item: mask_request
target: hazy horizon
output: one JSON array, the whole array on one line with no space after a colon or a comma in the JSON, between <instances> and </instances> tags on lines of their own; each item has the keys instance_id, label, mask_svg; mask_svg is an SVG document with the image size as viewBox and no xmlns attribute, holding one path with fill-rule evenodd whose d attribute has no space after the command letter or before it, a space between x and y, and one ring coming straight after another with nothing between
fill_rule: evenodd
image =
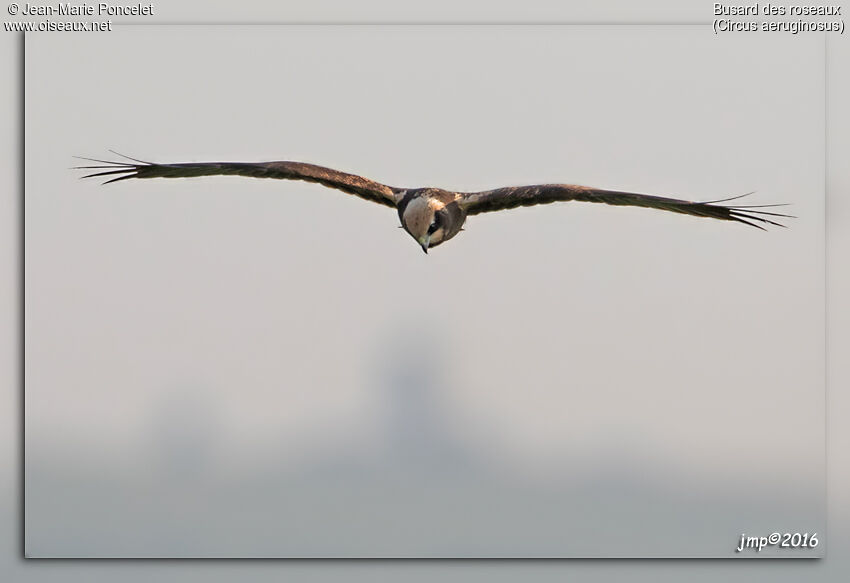
<instances>
[{"instance_id":1,"label":"hazy horizon","mask_svg":"<svg viewBox=\"0 0 850 583\"><path fill-rule=\"evenodd\" d=\"M819 39L696 36L688 27L232 27L225 47L220 28L144 27L123 29L102 37L27 36L26 357L26 550L33 556L729 556L742 532L822 530L824 519L823 47ZM511 184L569 182L705 201L755 190L751 204L792 203L790 229L758 229L655 211L569 203L471 217L463 234L426 255L399 228L395 212L316 185L225 177L185 180L126 181L103 187L67 169L75 155L105 157L108 149L159 162L290 159L319 163L395 185L477 190Z\"/></svg>"}]
</instances>

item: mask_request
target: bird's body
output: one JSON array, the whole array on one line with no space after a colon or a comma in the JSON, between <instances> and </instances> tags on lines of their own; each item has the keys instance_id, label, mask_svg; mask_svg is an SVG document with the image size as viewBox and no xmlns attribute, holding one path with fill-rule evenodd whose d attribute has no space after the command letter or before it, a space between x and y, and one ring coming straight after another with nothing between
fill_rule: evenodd
<instances>
[{"instance_id":1,"label":"bird's body","mask_svg":"<svg viewBox=\"0 0 850 583\"><path fill-rule=\"evenodd\" d=\"M565 184L548 184L500 188L481 192L458 192L435 188L401 188L385 185L364 177L306 163L286 161L251 163L238 162L158 164L132 159L129 163L86 159L106 166L82 166L78 169L107 169L83 177L118 175L106 182L135 178L179 178L218 175L236 175L249 177L300 180L318 183L397 210L401 225L419 244L425 252L451 239L459 233L469 215L562 201L598 202L612 205L645 207L702 217L734 221L761 228L757 223L783 226L767 217L790 217L785 215L760 209L779 205L728 206L717 204L741 197L705 202L693 202L685 200Z\"/></svg>"},{"instance_id":2,"label":"bird's body","mask_svg":"<svg viewBox=\"0 0 850 583\"><path fill-rule=\"evenodd\" d=\"M398 204L398 214L402 227L417 240L426 252L428 248L434 247L452 238L461 231L466 218L466 212L460 203L461 197L456 193L436 188L409 189L402 194Z\"/></svg>"}]
</instances>

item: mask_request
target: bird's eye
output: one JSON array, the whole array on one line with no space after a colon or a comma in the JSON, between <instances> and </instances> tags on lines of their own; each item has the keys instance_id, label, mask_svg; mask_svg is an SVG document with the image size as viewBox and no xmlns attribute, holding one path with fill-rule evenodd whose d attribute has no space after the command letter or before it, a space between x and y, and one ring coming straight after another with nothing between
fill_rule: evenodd
<instances>
[{"instance_id":1,"label":"bird's eye","mask_svg":"<svg viewBox=\"0 0 850 583\"><path fill-rule=\"evenodd\" d=\"M432 222L429 227L428 232L430 234L432 234L438 230L440 225L440 215L437 214L436 213Z\"/></svg>"}]
</instances>

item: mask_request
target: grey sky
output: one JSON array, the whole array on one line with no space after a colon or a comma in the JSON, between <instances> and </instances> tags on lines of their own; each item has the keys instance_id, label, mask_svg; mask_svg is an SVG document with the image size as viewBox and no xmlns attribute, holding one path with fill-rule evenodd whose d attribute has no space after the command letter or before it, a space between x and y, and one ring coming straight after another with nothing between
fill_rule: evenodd
<instances>
[{"instance_id":1,"label":"grey sky","mask_svg":"<svg viewBox=\"0 0 850 583\"><path fill-rule=\"evenodd\" d=\"M396 402L386 360L413 352L440 425L467 459L462 472L438 460L429 475L451 495L492 496L520 509L542 490L587 493L585 523L604 523L613 496L626 516L662 491L669 501L697 491L726 502L744 485L765 491L766 515L820 525L823 466L823 46L815 39L711 37L688 27L250 27L220 28L134 27L103 37L30 36L27 47L27 407L29 545L35 554L163 554L174 548L227 554L227 542L173 529L161 541L145 539L144 520L124 548L106 525L66 541L47 502L64 486L68 526L77 512L109 516L84 490L137 492L139 475L160 476L138 515L157 513L201 480L227 523L234 500L221 476L293 476L310 485L311 471L335 455L360 468L340 474L351 482L371 464L411 477L404 464L385 454L394 420L418 408ZM433 185L468 190L534 182L568 182L706 200L756 190L753 203L792 202L792 229L768 232L645 210L566 204L473 217L459 238L425 256L399 229L393 212L314 185L228 178L124 183L102 188L66 170L72 154L103 156L107 147L157 161L293 159L325 164L399 186ZM734 541L729 519L677 555L724 555ZM472 531L454 542L457 554L500 552L516 532L483 540ZM522 554L553 554L551 530L563 515L540 513L540 539ZM637 546L628 538L606 547L599 532L599 554L664 554L664 547ZM718 510L670 502L684 529ZM207 461L180 479L169 451L189 443L187 458ZM376 529L364 544L379 556L397 537ZM347 542L319 539L308 553L345 552ZM412 478L392 491L402 500L428 486ZM262 554L287 555L291 550L256 539ZM636 485L634 501L615 490L623 483ZM578 543L566 536L560 554L569 555ZM642 529L638 521L619 525L627 533Z\"/></svg>"}]
</instances>

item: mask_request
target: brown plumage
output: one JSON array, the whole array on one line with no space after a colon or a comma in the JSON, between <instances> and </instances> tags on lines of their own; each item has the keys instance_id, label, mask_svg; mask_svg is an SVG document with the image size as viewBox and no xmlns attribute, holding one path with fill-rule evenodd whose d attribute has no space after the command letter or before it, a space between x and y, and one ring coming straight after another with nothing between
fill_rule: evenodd
<instances>
[{"instance_id":1,"label":"brown plumage","mask_svg":"<svg viewBox=\"0 0 850 583\"><path fill-rule=\"evenodd\" d=\"M566 184L553 184L507 187L479 192L466 193L433 188L398 188L379 183L364 177L307 163L284 161L252 163L230 162L160 164L128 158L129 163L82 158L103 165L81 166L75 168L102 170L83 177L115 176L103 184L134 178L180 178L219 175L227 175L308 181L321 184L397 210L402 226L426 251L450 239L460 232L467 216L482 213L562 201L580 201L649 208L696 216L737 222L762 229L764 225L783 226L776 219L794 217L762 209L784 205L755 205L747 206L718 204L738 199L747 195L706 202L700 202Z\"/></svg>"}]
</instances>

